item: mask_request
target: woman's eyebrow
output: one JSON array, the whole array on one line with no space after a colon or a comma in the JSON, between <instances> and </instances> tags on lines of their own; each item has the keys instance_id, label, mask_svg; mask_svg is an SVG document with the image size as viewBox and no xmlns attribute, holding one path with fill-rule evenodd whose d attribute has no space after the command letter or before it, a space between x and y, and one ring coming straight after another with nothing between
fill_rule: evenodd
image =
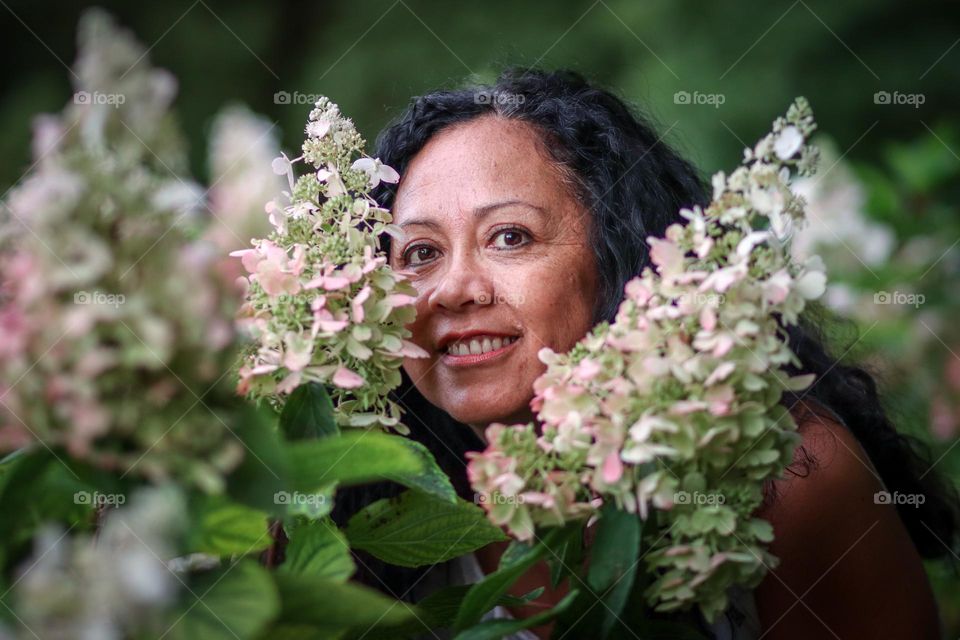
<instances>
[{"instance_id":1,"label":"woman's eyebrow","mask_svg":"<svg viewBox=\"0 0 960 640\"><path fill-rule=\"evenodd\" d=\"M501 208L520 205L534 210L542 215L546 215L546 211L544 208L522 200L512 199L480 206L474 209L473 214L476 219L481 219L486 215L495 210ZM430 218L411 218L399 224L401 228L412 225L418 225L439 230L439 224L434 220Z\"/></svg>"}]
</instances>

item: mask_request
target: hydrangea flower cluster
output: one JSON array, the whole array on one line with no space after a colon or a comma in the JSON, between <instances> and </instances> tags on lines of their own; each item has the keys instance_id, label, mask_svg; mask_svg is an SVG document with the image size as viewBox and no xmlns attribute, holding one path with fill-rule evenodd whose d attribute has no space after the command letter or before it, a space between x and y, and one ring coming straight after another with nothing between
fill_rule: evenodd
<instances>
[{"instance_id":1,"label":"hydrangea flower cluster","mask_svg":"<svg viewBox=\"0 0 960 640\"><path fill-rule=\"evenodd\" d=\"M164 612L174 605L182 585L181 580L164 561L175 553L174 541L187 529L187 500L174 486L142 488L133 494L130 504L107 511L95 538L88 534L72 536L50 523L39 531L34 540L35 552L20 565L18 579L11 588L22 633L17 637L118 639L133 637L155 637L164 632ZM0 637L13 638L4 634L0 626Z\"/></svg>"},{"instance_id":2,"label":"hydrangea flower cluster","mask_svg":"<svg viewBox=\"0 0 960 640\"><path fill-rule=\"evenodd\" d=\"M534 408L541 426L492 424L487 431L488 449L469 454L469 478L493 521L521 540L533 538L535 529L595 516L601 505L610 502L656 525L644 528L644 556L647 567L659 577L645 590L649 603L661 612L697 605L710 621L727 606L727 588L734 584L756 585L775 560L762 546L773 538L770 524L751 515L762 502L764 481L776 477L791 460L799 437L791 414L778 403L784 390L803 390L814 376L789 376L786 368L800 363L788 347L784 327L796 323L807 302L822 295L826 280L822 262L815 255L802 264L791 259L790 239L804 220L803 201L789 189L793 176L812 174L818 153L806 142L815 126L808 103L800 97L752 149L746 149L743 164L728 176L721 172L713 177L713 199L709 206L681 210L686 223L670 225L664 238L648 238L652 265L625 286L625 297L613 323L601 323L568 353L558 354L545 347L538 356L548 369L535 383Z\"/></svg>"},{"instance_id":3,"label":"hydrangea flower cluster","mask_svg":"<svg viewBox=\"0 0 960 640\"><path fill-rule=\"evenodd\" d=\"M102 12L90 11L81 22L74 98L61 114L40 116L35 123L33 168L0 205L0 451L42 442L45 447L64 447L68 455L111 469L159 480L171 476L215 492L223 487L223 476L241 460L244 448L214 411L238 405L228 385L216 384L235 358L232 299L214 269L219 254L214 244L195 239L204 218L203 190L187 176L187 156L170 108L177 86L170 74L147 65L144 48Z\"/></svg>"},{"instance_id":4,"label":"hydrangea flower cluster","mask_svg":"<svg viewBox=\"0 0 960 640\"><path fill-rule=\"evenodd\" d=\"M398 182L398 173L378 160L361 155L365 144L351 120L342 116L337 105L321 96L310 114L301 156L291 159L283 154L272 163L275 173L286 176L289 187L280 202L272 201L265 206L273 228L268 238L252 240L253 248L235 251L248 274L246 301L239 314L239 323L254 339L241 364L238 392L278 404L299 385L312 382L329 385L341 426L385 426L406 434L399 406L386 395L401 382L400 367L403 357L427 357L427 353L408 340L409 332L405 327L415 316L415 291L402 273L392 270L378 244L380 233L398 233L389 211L379 207L369 192L381 182ZM298 163L311 166L306 174L295 178L293 166Z\"/></svg>"}]
</instances>

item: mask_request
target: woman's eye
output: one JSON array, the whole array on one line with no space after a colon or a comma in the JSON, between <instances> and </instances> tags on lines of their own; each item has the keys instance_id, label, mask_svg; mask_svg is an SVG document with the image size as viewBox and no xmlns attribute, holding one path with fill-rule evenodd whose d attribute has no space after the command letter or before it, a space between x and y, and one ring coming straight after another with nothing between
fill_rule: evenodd
<instances>
[{"instance_id":1,"label":"woman's eye","mask_svg":"<svg viewBox=\"0 0 960 640\"><path fill-rule=\"evenodd\" d=\"M495 233L494 242L496 247L502 249L509 249L518 247L524 245L528 234L518 229L505 229Z\"/></svg>"},{"instance_id":2,"label":"woman's eye","mask_svg":"<svg viewBox=\"0 0 960 640\"><path fill-rule=\"evenodd\" d=\"M404 265L418 265L428 261L434 257L433 252L435 252L435 248L424 245L417 245L408 249L403 255Z\"/></svg>"}]
</instances>

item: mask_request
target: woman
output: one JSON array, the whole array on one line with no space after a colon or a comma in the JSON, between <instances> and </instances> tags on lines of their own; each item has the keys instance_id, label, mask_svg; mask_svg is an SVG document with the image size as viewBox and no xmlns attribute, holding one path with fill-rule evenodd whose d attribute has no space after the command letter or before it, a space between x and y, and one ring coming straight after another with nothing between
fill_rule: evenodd
<instances>
[{"instance_id":1,"label":"woman","mask_svg":"<svg viewBox=\"0 0 960 640\"><path fill-rule=\"evenodd\" d=\"M404 382L394 395L408 410L405 422L434 453L465 499L473 498L465 476L464 452L483 448L483 430L491 422L530 422L534 381L545 368L536 355L543 346L566 352L599 321L614 319L625 283L649 264L646 236L661 236L682 207L707 202L698 172L661 141L655 131L612 93L593 86L576 73L513 69L505 71L493 86L438 92L416 98L408 110L379 136L376 155L402 175L398 185L384 185L377 195L404 231L401 239L384 238L391 266L410 272L418 297L411 338L431 356L404 362ZM898 434L885 415L872 378L862 369L840 364L828 351L810 319L789 331L791 346L803 363L798 373L816 373L818 381L810 391L782 398L798 422L803 442L785 478L769 484L759 515L771 521L777 537L770 550L782 561L754 592L734 592L729 614L709 628L715 637L937 638L940 632L936 606L920 559L949 554L956 527L955 500L910 440ZM438 582L437 571L403 571L361 557L361 579L398 597L413 600L441 582L470 581L494 569L505 545L494 545L447 565ZM396 487L382 486L338 498L338 519ZM513 588L516 595L549 583L546 565L539 566ZM924 496L920 506L888 504L874 495L882 491ZM554 603L567 591L564 584L543 598ZM529 607L498 614L524 616L537 610ZM543 628L521 637L548 637L549 628Z\"/></svg>"}]
</instances>

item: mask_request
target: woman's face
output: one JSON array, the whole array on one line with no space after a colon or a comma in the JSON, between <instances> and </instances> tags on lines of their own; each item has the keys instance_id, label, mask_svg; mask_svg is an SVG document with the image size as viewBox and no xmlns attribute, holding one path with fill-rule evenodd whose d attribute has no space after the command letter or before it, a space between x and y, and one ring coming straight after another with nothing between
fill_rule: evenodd
<instances>
[{"instance_id":1,"label":"woman's face","mask_svg":"<svg viewBox=\"0 0 960 640\"><path fill-rule=\"evenodd\" d=\"M439 132L413 158L399 184L393 210L394 222L403 229L403 237L391 242L390 265L408 272L417 293L417 319L409 325L413 341L429 353L429 358L407 358L402 365L424 397L457 420L479 429L494 421L510 424L529 421L534 380L546 369L536 355L543 346L564 353L590 330L597 291L598 274L592 250L588 244L590 216L561 180L558 169L542 154L532 125L495 116L484 116Z\"/></svg>"}]
</instances>

